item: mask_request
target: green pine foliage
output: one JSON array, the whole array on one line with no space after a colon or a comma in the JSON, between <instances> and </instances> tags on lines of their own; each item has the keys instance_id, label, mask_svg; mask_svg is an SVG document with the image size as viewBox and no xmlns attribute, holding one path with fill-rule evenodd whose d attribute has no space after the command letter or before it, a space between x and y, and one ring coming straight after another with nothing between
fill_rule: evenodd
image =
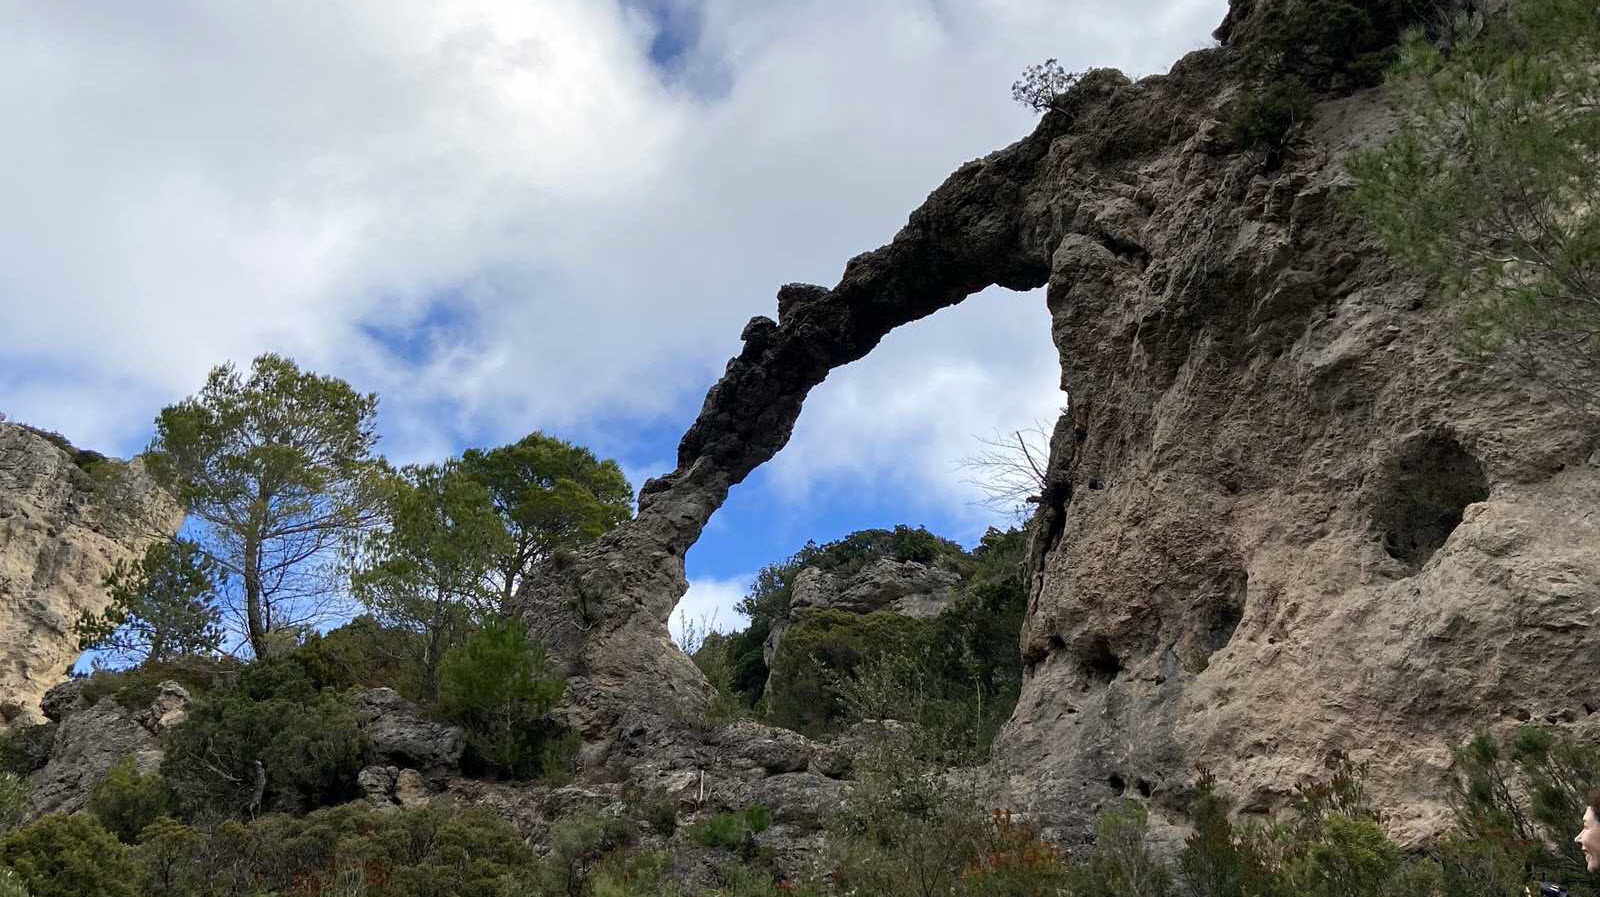
<instances>
[{"instance_id":1,"label":"green pine foliage","mask_svg":"<svg viewBox=\"0 0 1600 897\"><path fill-rule=\"evenodd\" d=\"M112 602L98 615L84 611L74 626L81 650L101 651L105 660L124 663L161 662L188 655L215 656L223 643L222 617L215 593L226 572L195 543L185 538L155 542L135 564L119 560L104 582Z\"/></svg>"},{"instance_id":2,"label":"green pine foliage","mask_svg":"<svg viewBox=\"0 0 1600 897\"><path fill-rule=\"evenodd\" d=\"M485 586L495 598L494 612L503 615L512 613L511 599L530 570L562 551L568 551L591 542L632 515L633 490L614 459L599 460L589 449L537 431L514 443L488 450L468 449L459 461L463 473L487 489L495 511L500 515L509 540L499 546Z\"/></svg>"},{"instance_id":3,"label":"green pine foliage","mask_svg":"<svg viewBox=\"0 0 1600 897\"><path fill-rule=\"evenodd\" d=\"M477 771L510 778L524 779L560 774L569 762L573 742L548 716L564 692L564 680L548 668L542 646L529 640L525 627L514 620L488 624L445 655L441 663L438 707L442 716L464 728L469 743L465 764Z\"/></svg>"},{"instance_id":4,"label":"green pine foliage","mask_svg":"<svg viewBox=\"0 0 1600 897\"><path fill-rule=\"evenodd\" d=\"M430 700L437 691L439 665L443 656L469 633L475 618L497 607L501 596L487 587L487 578L499 559L512 549L511 537L491 502L489 489L465 474L459 463L409 465L388 480L383 507L384 525L367 539L351 577L351 591L385 629L407 633L394 647L410 650L403 665L418 672L417 693Z\"/></svg>"},{"instance_id":5,"label":"green pine foliage","mask_svg":"<svg viewBox=\"0 0 1600 897\"><path fill-rule=\"evenodd\" d=\"M50 813L12 831L0 839L0 865L10 869L22 883L31 897L142 897L137 887L137 867L128 849L89 815Z\"/></svg>"},{"instance_id":6,"label":"green pine foliage","mask_svg":"<svg viewBox=\"0 0 1600 897\"><path fill-rule=\"evenodd\" d=\"M232 816L269 811L301 812L359 797L355 776L364 763L367 745L347 704L331 690L318 690L301 666L288 657L273 661L258 661L243 668L236 680L197 699L183 722L168 733L160 775L175 792L180 810L191 818Z\"/></svg>"},{"instance_id":7,"label":"green pine foliage","mask_svg":"<svg viewBox=\"0 0 1600 897\"><path fill-rule=\"evenodd\" d=\"M91 792L87 808L103 826L125 844L135 844L146 827L162 816L170 815L175 809L175 797L157 772L142 773L137 770L133 756L129 756L115 764Z\"/></svg>"},{"instance_id":8,"label":"green pine foliage","mask_svg":"<svg viewBox=\"0 0 1600 897\"><path fill-rule=\"evenodd\" d=\"M240 637L257 656L266 657L285 645L284 639L320 620L324 609L320 600L331 580L333 553L371 524L381 496L381 460L373 456L377 395L358 393L342 380L301 370L292 360L269 352L254 359L248 377L229 363L213 368L199 394L162 409L156 421L156 435L144 457L151 472L173 489L190 520L203 534L197 538L208 558L228 574L223 596Z\"/></svg>"},{"instance_id":9,"label":"green pine foliage","mask_svg":"<svg viewBox=\"0 0 1600 897\"><path fill-rule=\"evenodd\" d=\"M1379 147L1353 155L1347 165L1356 182L1350 205L1394 257L1440 283L1458 311L1462 347L1474 357L1506 359L1555 389L1580 409L1600 412L1600 214L1600 179L1593 174L1600 151L1600 75L1592 61L1600 55L1600 19L1591 0L1530 0L1513 4L1507 14L1491 17L1478 34L1465 27L1449 49L1433 44L1420 32L1409 35L1388 85L1401 113L1397 134Z\"/></svg>"},{"instance_id":10,"label":"green pine foliage","mask_svg":"<svg viewBox=\"0 0 1600 897\"><path fill-rule=\"evenodd\" d=\"M20 825L30 810L31 789L26 779L12 772L0 771L0 835Z\"/></svg>"}]
</instances>

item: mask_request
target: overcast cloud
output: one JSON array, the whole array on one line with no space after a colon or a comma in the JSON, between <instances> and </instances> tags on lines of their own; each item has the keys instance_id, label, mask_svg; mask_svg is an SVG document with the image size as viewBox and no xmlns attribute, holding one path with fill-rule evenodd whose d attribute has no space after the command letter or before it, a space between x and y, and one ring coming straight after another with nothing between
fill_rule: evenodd
<instances>
[{"instance_id":1,"label":"overcast cloud","mask_svg":"<svg viewBox=\"0 0 1600 897\"><path fill-rule=\"evenodd\" d=\"M866 1L373 0L133 4L65 0L0 5L0 312L0 412L124 454L141 447L156 409L197 389L210 365L275 349L382 395L384 449L399 461L434 457L543 428L596 445L636 471L657 471L752 314L773 314L776 286L791 280L834 284L848 257L886 242L920 201L956 166L1025 135L1034 119L1008 96L1021 67L1053 55L1070 68L1112 64L1134 75L1163 71L1184 51L1207 45L1225 0L880 0ZM790 447L766 476L776 500L800 502L871 483L912 505L967 509L974 496L950 467L977 436L1051 417L1061 401L1042 297L994 293L889 338L875 356L836 374L814 394Z\"/></svg>"}]
</instances>

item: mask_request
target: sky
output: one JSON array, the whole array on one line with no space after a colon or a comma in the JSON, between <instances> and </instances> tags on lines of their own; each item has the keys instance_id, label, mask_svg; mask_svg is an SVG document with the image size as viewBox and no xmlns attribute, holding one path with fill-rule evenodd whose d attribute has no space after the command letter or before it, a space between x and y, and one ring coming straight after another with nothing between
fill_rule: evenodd
<instances>
[{"instance_id":1,"label":"sky","mask_svg":"<svg viewBox=\"0 0 1600 897\"><path fill-rule=\"evenodd\" d=\"M1183 53L1209 45L1226 0L357 0L247 4L0 1L0 330L0 412L110 454L131 455L147 444L157 410L198 390L211 366L274 350L380 396L380 449L395 462L431 460L543 430L617 458L635 485L672 467L677 442L753 315L775 316L776 288L792 280L834 285L849 257L886 243L918 204L957 166L1025 136L1035 115L1009 98L1020 69L1052 56L1070 70L1112 65L1135 77L1164 71ZM687 558L691 587L681 613L725 628L738 622L732 608L758 567L862 527L917 523L969 545L1009 515L984 507L958 461L981 450L978 438L1053 421L1064 400L1042 294L991 290L892 335L868 358L835 372L811 394L788 447L735 490Z\"/></svg>"}]
</instances>

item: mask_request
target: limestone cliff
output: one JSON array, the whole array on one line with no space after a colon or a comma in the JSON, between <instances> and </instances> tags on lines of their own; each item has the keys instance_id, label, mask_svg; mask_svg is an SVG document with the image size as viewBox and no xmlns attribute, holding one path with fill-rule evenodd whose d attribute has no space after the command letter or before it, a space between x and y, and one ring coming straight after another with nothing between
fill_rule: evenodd
<instances>
[{"instance_id":1,"label":"limestone cliff","mask_svg":"<svg viewBox=\"0 0 1600 897\"><path fill-rule=\"evenodd\" d=\"M99 613L109 601L101 582L118 560L135 557L163 530L170 535L180 519L175 505L144 476L137 462L130 465L74 448L58 437L18 424L0 422L0 730L15 722L39 722L39 700L48 689L62 680L80 652L69 628L82 612Z\"/></svg>"},{"instance_id":2,"label":"limestone cliff","mask_svg":"<svg viewBox=\"0 0 1600 897\"><path fill-rule=\"evenodd\" d=\"M1536 720L1586 726L1600 722L1600 642L1600 429L1515 372L1465 362L1452 347L1449 307L1392 265L1338 205L1347 154L1389 133L1392 117L1379 90L1323 98L1297 144L1274 167L1229 141L1225 125L1245 90L1233 49L1216 48L1187 55L1167 74L1133 83L1114 71L1093 71L1021 142L957 169L886 246L852 259L834 288L790 284L779 291L777 320L756 317L680 447L677 470L642 487L638 517L522 593L532 628L571 673L572 719L586 735L586 760L615 769L674 761L684 718L704 707L704 682L667 640L665 624L685 586L682 557L731 488L786 443L806 393L836 367L865 356L886 333L992 285L1045 290L1072 410L1055 427L1048 486L1033 524L1032 598L1021 647L1027 666L1022 698L995 751L993 797L1071 843L1109 798L1147 800L1156 823L1177 823L1200 764L1252 811L1272 811L1336 747L1373 763L1373 792L1403 838L1438 829L1448 750L1476 728ZM1246 34L1249 4L1229 24Z\"/></svg>"}]
</instances>

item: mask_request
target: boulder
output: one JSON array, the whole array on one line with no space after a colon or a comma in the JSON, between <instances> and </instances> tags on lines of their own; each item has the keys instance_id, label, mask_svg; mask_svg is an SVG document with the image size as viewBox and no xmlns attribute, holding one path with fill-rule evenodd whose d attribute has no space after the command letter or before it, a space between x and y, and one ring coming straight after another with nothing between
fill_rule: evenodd
<instances>
[{"instance_id":1,"label":"boulder","mask_svg":"<svg viewBox=\"0 0 1600 897\"><path fill-rule=\"evenodd\" d=\"M350 698L358 726L369 740L376 765L412 769L432 774L449 772L457 768L466 745L464 732L458 727L438 723L424 718L417 707L390 688L370 688L352 692Z\"/></svg>"},{"instance_id":2,"label":"boulder","mask_svg":"<svg viewBox=\"0 0 1600 897\"><path fill-rule=\"evenodd\" d=\"M48 704L59 717L46 764L30 776L31 802L35 814L57 811L70 813L84 807L92 790L114 765L131 756L139 773L158 772L162 757L160 735L185 717L191 698L183 686L171 681L160 683L156 697L147 705L132 708L124 706L113 696L104 696L90 705L81 695L81 683L75 682L51 691Z\"/></svg>"}]
</instances>

